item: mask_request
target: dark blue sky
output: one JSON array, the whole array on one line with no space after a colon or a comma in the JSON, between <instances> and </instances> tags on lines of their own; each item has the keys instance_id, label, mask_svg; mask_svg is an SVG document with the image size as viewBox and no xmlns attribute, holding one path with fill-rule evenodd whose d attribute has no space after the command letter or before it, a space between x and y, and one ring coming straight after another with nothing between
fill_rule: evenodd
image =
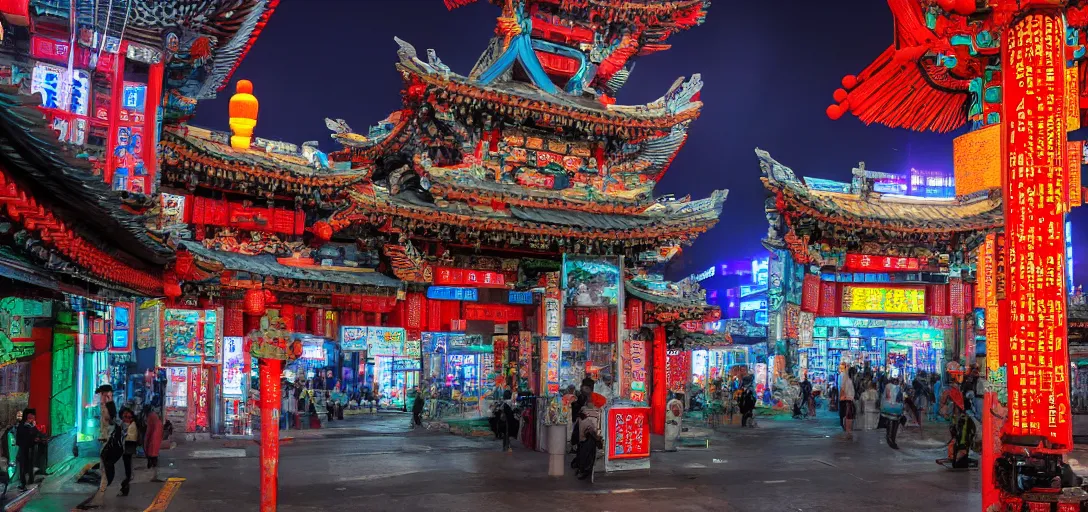
<instances>
[{"instance_id":1,"label":"dark blue sky","mask_svg":"<svg viewBox=\"0 0 1088 512\"><path fill-rule=\"evenodd\" d=\"M764 195L754 148L761 147L801 175L849 181L851 169L864 160L868 169L903 173L911 168L951 170L951 135L923 134L865 125L850 116L831 122L824 113L843 75L858 73L892 42L892 18L885 3L872 0L840 0L831 7L826 2L720 1L711 6L705 24L671 38L672 50L641 58L618 99L623 104L645 103L660 97L677 77L701 73L704 80L702 117L693 124L688 142L657 189L658 194L706 196L713 187L731 190L719 224L684 252L683 265L692 273L718 262L767 255L759 242L767 228L762 209ZM298 143L317 139L325 150L339 149L322 122L325 117L343 118L358 132L400 108L401 81L395 70L397 36L413 44L421 54L430 47L455 71L466 75L490 39L499 10L485 1L450 12L440 0L284 0L233 79L251 79L261 106L256 136ZM227 105L234 83L216 99L202 103L195 124L220 129L227 128ZM1076 255L1084 255L1088 232L1080 228L1088 221L1088 206L1073 214ZM1088 265L1077 262L1077 282L1085 282Z\"/></svg>"}]
</instances>

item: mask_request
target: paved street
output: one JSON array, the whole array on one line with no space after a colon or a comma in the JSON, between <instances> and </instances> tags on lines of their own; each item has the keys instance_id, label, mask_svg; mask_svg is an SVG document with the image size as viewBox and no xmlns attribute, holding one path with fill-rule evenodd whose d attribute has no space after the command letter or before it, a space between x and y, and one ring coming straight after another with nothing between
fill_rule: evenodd
<instances>
[{"instance_id":1,"label":"paved street","mask_svg":"<svg viewBox=\"0 0 1088 512\"><path fill-rule=\"evenodd\" d=\"M406 416L381 414L377 417L339 423L338 428L305 432L281 449L280 511L331 510L338 506L371 511L585 510L618 511L646 510L707 511L840 511L845 509L873 511L962 511L979 508L977 472L948 472L932 462L943 452L937 440L923 440L915 429L902 434L900 452L884 446L881 432L863 433L853 443L836 438L835 419L806 422L765 420L757 430L728 429L712 437L710 449L687 449L674 453L654 453L652 473L604 476L594 484L574 480L573 475L560 479L546 477L546 456L520 448L512 454L501 453L499 444L491 439L463 438L431 431L408 432ZM258 502L257 451L254 444L217 441L183 446L172 453L171 475L187 478L168 510L201 512L254 510ZM109 507L120 511L147 507L159 484L137 484L141 497ZM42 500L30 510L56 510Z\"/></svg>"}]
</instances>

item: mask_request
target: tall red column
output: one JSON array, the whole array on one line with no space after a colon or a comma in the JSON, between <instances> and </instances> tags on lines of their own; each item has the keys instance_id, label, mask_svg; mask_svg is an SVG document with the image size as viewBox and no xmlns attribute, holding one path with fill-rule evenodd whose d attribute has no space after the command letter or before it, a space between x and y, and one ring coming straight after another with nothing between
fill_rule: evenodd
<instances>
[{"instance_id":1,"label":"tall red column","mask_svg":"<svg viewBox=\"0 0 1088 512\"><path fill-rule=\"evenodd\" d=\"M664 435L665 421L665 410L667 395L666 370L666 344L665 330L663 326L659 326L654 329L653 352L653 365L651 401L651 434Z\"/></svg>"},{"instance_id":2,"label":"tall red column","mask_svg":"<svg viewBox=\"0 0 1088 512\"><path fill-rule=\"evenodd\" d=\"M261 359L259 363L261 430L260 470L261 512L275 512L277 508L279 441L279 407L281 400L281 385L280 378L282 371L283 361L271 359Z\"/></svg>"}]
</instances>

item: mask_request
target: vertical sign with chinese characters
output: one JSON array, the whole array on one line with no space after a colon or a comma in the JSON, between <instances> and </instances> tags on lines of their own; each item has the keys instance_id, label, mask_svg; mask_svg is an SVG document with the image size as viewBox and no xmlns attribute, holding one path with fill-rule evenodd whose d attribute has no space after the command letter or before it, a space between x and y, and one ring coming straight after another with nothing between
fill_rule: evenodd
<instances>
[{"instance_id":1,"label":"vertical sign with chinese characters","mask_svg":"<svg viewBox=\"0 0 1088 512\"><path fill-rule=\"evenodd\" d=\"M1085 145L1085 141L1071 141L1067 143L1068 186L1068 201L1069 207L1077 207L1082 205L1082 192L1081 169ZM1079 108L1071 108L1072 111L1076 112L1079 118Z\"/></svg>"},{"instance_id":2,"label":"vertical sign with chinese characters","mask_svg":"<svg viewBox=\"0 0 1088 512\"><path fill-rule=\"evenodd\" d=\"M630 399L635 402L643 403L647 401L646 391L647 373L646 369L647 355L646 342L642 340L630 340L630 361L632 372L632 378L630 382Z\"/></svg>"},{"instance_id":3,"label":"vertical sign with chinese characters","mask_svg":"<svg viewBox=\"0 0 1088 512\"><path fill-rule=\"evenodd\" d=\"M1061 11L1034 12L1018 20L1006 34L1002 47L1004 68L1003 141L1005 156L1004 192L1008 317L1008 329L1001 340L1009 352L1007 376L1009 420L1005 432L1013 436L1044 436L1056 449L1072 449L1072 435L1067 376L1069 361L1066 339L1064 232L1064 218L1067 208L1067 118L1065 110L1065 29Z\"/></svg>"},{"instance_id":4,"label":"vertical sign with chinese characters","mask_svg":"<svg viewBox=\"0 0 1088 512\"><path fill-rule=\"evenodd\" d=\"M546 348L544 362L544 382L545 394L548 396L557 396L559 392L560 374L561 338L557 337L545 337L543 343L544 347Z\"/></svg>"},{"instance_id":5,"label":"vertical sign with chinese characters","mask_svg":"<svg viewBox=\"0 0 1088 512\"><path fill-rule=\"evenodd\" d=\"M999 333L999 317L996 291L997 285L997 277L996 266L998 257L997 246L997 235L990 234L986 236L984 243L979 249L980 253L978 260L977 286L976 305L985 309L986 364L988 377L1001 366L1001 356L1002 348Z\"/></svg>"}]
</instances>

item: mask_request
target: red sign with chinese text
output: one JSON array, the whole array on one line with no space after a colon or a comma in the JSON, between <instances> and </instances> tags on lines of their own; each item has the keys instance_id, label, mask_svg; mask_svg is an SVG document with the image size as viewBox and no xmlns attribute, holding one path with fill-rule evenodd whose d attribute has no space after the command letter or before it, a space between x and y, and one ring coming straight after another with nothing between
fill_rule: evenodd
<instances>
[{"instance_id":1,"label":"red sign with chinese text","mask_svg":"<svg viewBox=\"0 0 1088 512\"><path fill-rule=\"evenodd\" d=\"M67 63L72 47L67 41L45 37L38 35L31 36L31 56L36 59L46 60L63 63Z\"/></svg>"},{"instance_id":2,"label":"red sign with chinese text","mask_svg":"<svg viewBox=\"0 0 1088 512\"><path fill-rule=\"evenodd\" d=\"M523 308L519 306L515 306L496 304L470 304L466 303L464 306L464 320L475 321L491 321L498 322L523 321Z\"/></svg>"},{"instance_id":3,"label":"red sign with chinese text","mask_svg":"<svg viewBox=\"0 0 1088 512\"><path fill-rule=\"evenodd\" d=\"M1032 13L1018 20L1006 34L1002 47L1004 97L1003 102L1004 194L1007 278L1005 282L1008 307L1008 330L1002 334L1002 349L1008 348L1008 421L1005 426L1006 435L1045 437L1056 450L1068 450L1073 448L1068 377L1069 359L1066 343L1064 217L1067 210L1067 122L1064 101L1065 94L1064 23L1060 10Z\"/></svg>"},{"instance_id":4,"label":"red sign with chinese text","mask_svg":"<svg viewBox=\"0 0 1088 512\"><path fill-rule=\"evenodd\" d=\"M818 311L820 297L820 277L813 274L805 274L803 282L802 288L801 311L815 313Z\"/></svg>"},{"instance_id":5,"label":"red sign with chinese text","mask_svg":"<svg viewBox=\"0 0 1088 512\"><path fill-rule=\"evenodd\" d=\"M505 287L505 275L500 272L480 270L461 269L450 267L436 267L434 273L434 284L438 285L453 286L485 287Z\"/></svg>"},{"instance_id":6,"label":"red sign with chinese text","mask_svg":"<svg viewBox=\"0 0 1088 512\"><path fill-rule=\"evenodd\" d=\"M915 271L920 269L920 263L918 258L910 257L882 256L858 254L851 254L847 253L844 268L853 271L883 272L906 271Z\"/></svg>"},{"instance_id":7,"label":"red sign with chinese text","mask_svg":"<svg viewBox=\"0 0 1088 512\"><path fill-rule=\"evenodd\" d=\"M650 438L649 425L650 407L613 407L608 410L607 419L608 431L607 429L608 459L633 459L649 457L650 453Z\"/></svg>"},{"instance_id":8,"label":"red sign with chinese text","mask_svg":"<svg viewBox=\"0 0 1088 512\"><path fill-rule=\"evenodd\" d=\"M1069 141L1067 145L1068 181L1069 181L1068 192L1068 202L1070 207L1077 207L1082 205L1082 193L1081 170L1085 141Z\"/></svg>"},{"instance_id":9,"label":"red sign with chinese text","mask_svg":"<svg viewBox=\"0 0 1088 512\"><path fill-rule=\"evenodd\" d=\"M666 385L668 390L678 393L686 392L685 389L691 367L691 355L690 351L680 350L669 350L666 354Z\"/></svg>"}]
</instances>

